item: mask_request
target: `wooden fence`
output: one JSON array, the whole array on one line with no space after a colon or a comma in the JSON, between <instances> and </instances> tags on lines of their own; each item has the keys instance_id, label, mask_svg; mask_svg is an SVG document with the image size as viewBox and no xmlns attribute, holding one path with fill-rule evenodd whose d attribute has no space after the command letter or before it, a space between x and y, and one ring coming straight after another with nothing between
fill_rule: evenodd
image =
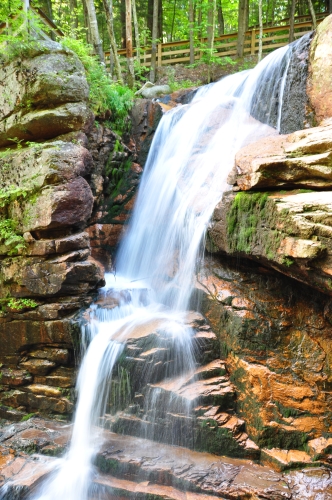
<instances>
[{"instance_id":1,"label":"wooden fence","mask_svg":"<svg viewBox=\"0 0 332 500\"><path fill-rule=\"evenodd\" d=\"M169 65L181 63L190 63L190 54L189 40L180 41L165 43L159 43L157 46L157 66ZM290 27L288 18L282 26L263 27L263 52L266 53L288 44ZM229 34L227 34L214 38L214 57L232 56L236 55L237 38L237 32ZM259 39L259 27L254 27L246 32L245 36L244 55L250 54L253 55L258 53ZM307 20L308 16L301 16L301 18L296 18L294 27L295 39L296 39L313 30L311 21ZM200 60L204 54L204 47L206 47L207 39L203 37L200 41L196 41L194 52L195 61ZM145 66L150 66L151 56L151 46L141 48L140 62ZM328 15L326 12L317 14L317 25ZM122 49L117 51L123 61L126 53L126 49ZM109 59L109 52L105 52L106 59Z\"/></svg>"},{"instance_id":2,"label":"wooden fence","mask_svg":"<svg viewBox=\"0 0 332 500\"><path fill-rule=\"evenodd\" d=\"M166 43L159 43L157 46L157 66L169 65L190 62L190 53L189 40L184 40ZM266 53L288 44L290 27L288 18L280 21L278 26L268 26L263 28L263 52ZM219 57L232 56L236 55L237 37L237 32L220 36L214 38L214 56ZM60 38L65 35L45 14L41 9L33 5L31 1L25 0L29 8L37 15L53 38ZM258 53L259 37L259 28L256 26L250 28L245 35L244 54L254 55ZM295 19L294 31L296 39L313 30L309 16L300 16ZM202 59L207 42L207 38L203 38L195 42L194 55L195 61ZM151 62L151 46L141 47L140 56L140 62L145 66L150 66ZM121 62L125 63L125 58L126 50L121 48L118 52ZM325 12L316 14L318 24L329 14ZM105 55L106 60L109 64L110 52L106 50ZM0 24L0 32L7 26L7 22ZM39 34L46 38L49 36L40 29Z\"/></svg>"}]
</instances>

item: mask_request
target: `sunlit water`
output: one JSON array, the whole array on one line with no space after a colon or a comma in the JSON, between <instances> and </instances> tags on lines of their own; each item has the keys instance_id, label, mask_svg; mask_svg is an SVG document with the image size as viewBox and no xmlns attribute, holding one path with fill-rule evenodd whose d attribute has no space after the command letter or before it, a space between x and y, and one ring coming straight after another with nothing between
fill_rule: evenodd
<instances>
[{"instance_id":1,"label":"sunlit water","mask_svg":"<svg viewBox=\"0 0 332 500\"><path fill-rule=\"evenodd\" d=\"M90 307L88 324L84 327L83 342L88 346L80 369L77 385L78 399L70 447L65 457L57 461L53 472L34 496L34 500L87 500L94 475L93 460L101 444L101 438L97 428L100 416L104 414L113 367L132 331L153 320L160 320L164 330L178 344L178 363L186 374L195 368L194 354L190 348L191 329L185 325L184 319L191 297L194 272L201 259L204 235L213 211L227 185L227 175L233 166L235 153L244 145L275 132L250 116L251 109L260 105L260 82L271 86L271 91L278 87L280 108L290 50L286 47L274 52L263 60L255 69L230 76L199 90L191 103L174 109L165 114L155 135L142 179L133 215L117 256L116 275L107 274L107 284L102 293L106 294L113 288L119 299L118 305L112 309L104 309L96 305ZM154 393L150 399L151 411L156 403Z\"/></svg>"}]
</instances>

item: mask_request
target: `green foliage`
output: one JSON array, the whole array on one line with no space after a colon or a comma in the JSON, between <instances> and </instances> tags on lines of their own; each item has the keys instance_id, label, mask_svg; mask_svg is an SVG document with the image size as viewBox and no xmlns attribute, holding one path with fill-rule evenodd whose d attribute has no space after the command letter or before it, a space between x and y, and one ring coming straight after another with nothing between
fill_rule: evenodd
<instances>
[{"instance_id":1,"label":"green foliage","mask_svg":"<svg viewBox=\"0 0 332 500\"><path fill-rule=\"evenodd\" d=\"M11 185L11 186L5 189L0 189L0 208L2 208L19 198L26 198L28 194L26 190L20 187L13 185Z\"/></svg>"},{"instance_id":2,"label":"green foliage","mask_svg":"<svg viewBox=\"0 0 332 500\"><path fill-rule=\"evenodd\" d=\"M38 303L31 299L24 298L20 298L10 297L11 296L4 298L0 299L0 304L2 311L6 311L8 309L15 310L32 309L37 307Z\"/></svg>"},{"instance_id":3,"label":"green foliage","mask_svg":"<svg viewBox=\"0 0 332 500\"><path fill-rule=\"evenodd\" d=\"M22 235L17 233L18 222L10 218L5 217L4 215L0 215L0 244L7 246L9 255L17 254L19 250L25 248L26 243ZM13 185L6 189L0 189L0 208L3 208L19 198L25 198L27 195L27 191L17 186Z\"/></svg>"},{"instance_id":4,"label":"green foliage","mask_svg":"<svg viewBox=\"0 0 332 500\"><path fill-rule=\"evenodd\" d=\"M62 45L73 51L80 59L85 69L87 79L90 89L89 100L90 106L95 114L102 114L109 110L111 111L111 121L114 130L120 134L127 131L129 124L128 115L133 103L133 92L129 88L112 81L104 66L100 64L99 60L92 53L92 47L79 40L67 37L62 40Z\"/></svg>"},{"instance_id":5,"label":"green foliage","mask_svg":"<svg viewBox=\"0 0 332 500\"><path fill-rule=\"evenodd\" d=\"M0 42L1 54L0 58L6 62L19 57L23 57L36 47L36 34L42 30L42 23L38 17L30 10L26 13L22 8L22 0L13 0L6 2L1 2L0 7L0 21L6 22L6 27L0 31Z\"/></svg>"},{"instance_id":6,"label":"green foliage","mask_svg":"<svg viewBox=\"0 0 332 500\"><path fill-rule=\"evenodd\" d=\"M0 243L8 247L9 248L8 255L12 255L18 253L19 250L25 248L26 244L24 238L16 232L18 223L12 219L0 219Z\"/></svg>"},{"instance_id":7,"label":"green foliage","mask_svg":"<svg viewBox=\"0 0 332 500\"><path fill-rule=\"evenodd\" d=\"M290 258L286 257L283 257L282 262L282 264L287 265L285 266L290 267L293 263L294 265L294 260Z\"/></svg>"},{"instance_id":8,"label":"green foliage","mask_svg":"<svg viewBox=\"0 0 332 500\"><path fill-rule=\"evenodd\" d=\"M36 414L34 413L31 413L24 415L21 420L23 422L28 420L34 416Z\"/></svg>"}]
</instances>

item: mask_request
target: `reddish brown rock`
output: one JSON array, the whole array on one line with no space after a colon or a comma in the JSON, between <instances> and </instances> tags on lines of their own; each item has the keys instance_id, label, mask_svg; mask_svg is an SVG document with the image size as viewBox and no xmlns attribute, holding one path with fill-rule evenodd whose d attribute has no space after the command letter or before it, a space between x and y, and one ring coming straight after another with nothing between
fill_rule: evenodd
<instances>
[{"instance_id":1,"label":"reddish brown rock","mask_svg":"<svg viewBox=\"0 0 332 500\"><path fill-rule=\"evenodd\" d=\"M235 161L236 171L229 178L229 182L242 190L288 187L288 188L301 187L313 189L318 188L330 189L332 185L332 175L331 171L332 159L332 124L329 120L322 126L308 129L288 135L264 138L259 141L244 147L237 153Z\"/></svg>"},{"instance_id":2,"label":"reddish brown rock","mask_svg":"<svg viewBox=\"0 0 332 500\"><path fill-rule=\"evenodd\" d=\"M221 261L211 260L199 274L197 286L203 293L202 307L206 317L219 338L222 351L226 355L225 363L237 397L237 416L244 420L249 437L260 447L303 450L305 441L313 440L313 449L316 441L331 433L331 383L330 360L331 326L327 317L330 306L330 299L322 294L315 297L295 282L276 276L266 269L264 274L254 266L244 262L242 267L222 264ZM231 306L221 293L225 288L232 299ZM241 304L248 307L250 303L250 311L245 309L239 310L237 306ZM316 448L324 449L324 444L319 441ZM330 449L326 444L325 460ZM313 451L310 460L315 456Z\"/></svg>"},{"instance_id":3,"label":"reddish brown rock","mask_svg":"<svg viewBox=\"0 0 332 500\"><path fill-rule=\"evenodd\" d=\"M13 369L9 369L3 368L0 372L1 373L0 378L1 384L10 386L11 387L15 387L31 383L32 379L31 374L24 370Z\"/></svg>"},{"instance_id":4,"label":"reddish brown rock","mask_svg":"<svg viewBox=\"0 0 332 500\"><path fill-rule=\"evenodd\" d=\"M68 349L52 348L44 347L46 348L35 350L29 351L29 357L34 358L41 359L45 359L58 364L67 365L69 357L69 353Z\"/></svg>"},{"instance_id":5,"label":"reddish brown rock","mask_svg":"<svg viewBox=\"0 0 332 500\"><path fill-rule=\"evenodd\" d=\"M21 367L25 369L30 373L34 374L35 375L46 375L50 370L56 366L56 363L49 361L45 359L32 359L21 363L20 366Z\"/></svg>"},{"instance_id":6,"label":"reddish brown rock","mask_svg":"<svg viewBox=\"0 0 332 500\"><path fill-rule=\"evenodd\" d=\"M326 118L332 117L332 90L331 86L332 76L332 66L331 62L332 58L331 38L332 34L332 18L330 14L317 28L310 49L310 57L309 76L307 86L307 91L316 119L319 124Z\"/></svg>"}]
</instances>

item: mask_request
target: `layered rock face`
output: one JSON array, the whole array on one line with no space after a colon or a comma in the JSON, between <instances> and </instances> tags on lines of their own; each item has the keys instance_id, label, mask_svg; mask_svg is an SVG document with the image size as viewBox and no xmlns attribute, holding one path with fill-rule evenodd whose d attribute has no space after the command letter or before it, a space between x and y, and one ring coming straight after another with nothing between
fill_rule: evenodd
<instances>
[{"instance_id":1,"label":"layered rock face","mask_svg":"<svg viewBox=\"0 0 332 500\"><path fill-rule=\"evenodd\" d=\"M331 60L324 58L324 70L321 48L329 44L332 20L330 15L314 33L309 55L309 75L307 83L307 111L318 126L296 131L291 134L267 137L243 148L237 153L234 168L227 180L232 186L215 209L208 233L207 247L210 252L219 255L217 260L210 260L198 277L198 287L204 292L202 310L219 339L229 374L236 391L238 417L245 419L248 436L261 448L261 459L282 469L292 463L321 459L330 462L331 428L330 345L332 334L330 313L332 289L331 205L332 137L331 114L327 104L323 106L331 86ZM225 266L226 255L237 258ZM295 449L307 455L291 455Z\"/></svg>"},{"instance_id":2,"label":"layered rock face","mask_svg":"<svg viewBox=\"0 0 332 500\"><path fill-rule=\"evenodd\" d=\"M230 254L238 253L256 259L330 295L332 291L331 284L332 264L331 257L331 212L332 124L328 106L322 111L322 104L332 83L323 79L318 83L322 69L321 48L329 44L331 22L331 15L319 26L311 44L309 62L309 78L307 84L309 104L319 126L298 131L288 135L269 137L243 148L237 154L233 171L228 180L233 186L233 190L225 194L222 201L216 208L209 234L210 239L209 246L210 251L224 251ZM330 59L326 59L324 73L328 80L331 69Z\"/></svg>"},{"instance_id":3,"label":"layered rock face","mask_svg":"<svg viewBox=\"0 0 332 500\"><path fill-rule=\"evenodd\" d=\"M67 416L73 411L72 390L75 384L74 346L80 331L75 315L79 309L88 305L97 289L104 285L103 268L91 255L91 246L87 228L96 203L96 166L94 160L92 125L94 117L88 106L88 87L83 66L74 54L53 42L40 42L23 57L1 66L1 80L5 90L1 93L0 142L0 220L1 230L0 253L0 314L1 372L0 415L5 418L20 419L27 413L41 412L45 414ZM117 140L109 130L108 156L101 159L105 163Z\"/></svg>"}]
</instances>

